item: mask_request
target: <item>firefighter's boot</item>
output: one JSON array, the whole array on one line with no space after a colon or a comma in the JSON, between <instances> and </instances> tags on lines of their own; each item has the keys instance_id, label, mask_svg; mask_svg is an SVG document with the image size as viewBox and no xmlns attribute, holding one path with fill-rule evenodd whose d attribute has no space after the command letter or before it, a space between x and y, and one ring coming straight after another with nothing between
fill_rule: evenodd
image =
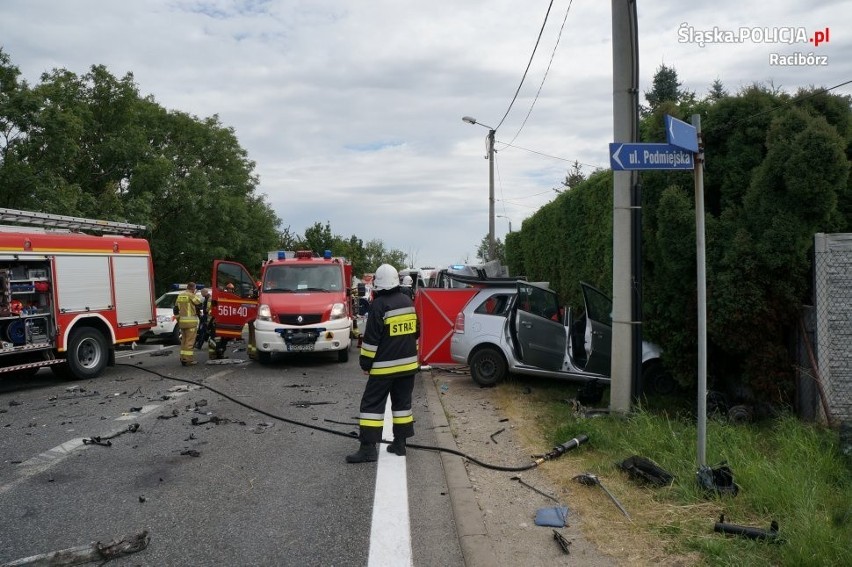
<instances>
[{"instance_id":1,"label":"firefighter's boot","mask_svg":"<svg viewBox=\"0 0 852 567\"><path fill-rule=\"evenodd\" d=\"M393 442L387 446L387 451L394 454L400 456L406 456L406 442L405 438L394 438Z\"/></svg>"},{"instance_id":2,"label":"firefighter's boot","mask_svg":"<svg viewBox=\"0 0 852 567\"><path fill-rule=\"evenodd\" d=\"M345 460L349 463L373 462L378 459L378 455L375 443L361 443L359 450L357 452L347 456Z\"/></svg>"}]
</instances>

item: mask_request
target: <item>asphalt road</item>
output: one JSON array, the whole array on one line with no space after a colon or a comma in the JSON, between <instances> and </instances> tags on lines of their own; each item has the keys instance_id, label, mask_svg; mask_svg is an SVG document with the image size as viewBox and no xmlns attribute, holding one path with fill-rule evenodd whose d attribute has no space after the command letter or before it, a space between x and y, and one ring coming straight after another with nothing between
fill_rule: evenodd
<instances>
[{"instance_id":1,"label":"asphalt road","mask_svg":"<svg viewBox=\"0 0 852 567\"><path fill-rule=\"evenodd\" d=\"M357 354L353 346L349 363L337 363L336 357L315 355L281 359L266 367L249 361L238 364L206 364L206 353L198 354L199 365L185 368L179 364L175 347L164 349L155 344L120 352L117 365L95 380L63 382L44 369L28 380L0 376L0 563L98 541L104 542L147 530L151 541L143 551L111 561L111 565L306 565L329 566L405 564L404 554L391 561L387 554L408 550L412 566L464 565L440 456L434 452L410 450L405 460L385 452L379 463L350 465L343 458L357 448L357 441L347 436L357 431L358 406L365 378L357 366ZM422 381L417 380L414 398L416 443L435 446L435 428ZM147 371L200 382L250 406L298 423L288 423L249 409L207 389L170 380ZM405 499L388 490L394 475L404 475L401 485ZM82 441L119 433L108 447ZM341 436L305 427L300 423L338 431ZM244 351L229 352L232 359L246 359ZM376 486L377 470L384 481Z\"/></svg>"}]
</instances>

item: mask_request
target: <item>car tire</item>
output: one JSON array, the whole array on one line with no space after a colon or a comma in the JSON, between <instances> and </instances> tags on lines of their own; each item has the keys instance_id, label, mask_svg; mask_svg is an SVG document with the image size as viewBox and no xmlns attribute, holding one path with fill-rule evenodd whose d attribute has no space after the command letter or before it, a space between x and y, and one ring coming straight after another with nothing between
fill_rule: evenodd
<instances>
[{"instance_id":1,"label":"car tire","mask_svg":"<svg viewBox=\"0 0 852 567\"><path fill-rule=\"evenodd\" d=\"M483 347L476 351L470 358L470 368L471 376L475 383L481 386L486 387L494 386L505 378L507 374L507 364L502 354L497 348L491 347Z\"/></svg>"},{"instance_id":2,"label":"car tire","mask_svg":"<svg viewBox=\"0 0 852 567\"><path fill-rule=\"evenodd\" d=\"M181 344L182 339L182 335L181 330L176 323L173 329L169 336L169 343L177 345Z\"/></svg>"},{"instance_id":3,"label":"car tire","mask_svg":"<svg viewBox=\"0 0 852 567\"><path fill-rule=\"evenodd\" d=\"M272 360L272 353L265 351L257 350L257 359L259 363L263 365L267 365L271 364Z\"/></svg>"},{"instance_id":4,"label":"car tire","mask_svg":"<svg viewBox=\"0 0 852 567\"><path fill-rule=\"evenodd\" d=\"M87 327L82 327L72 331L67 348L66 356L68 366L72 375L79 379L93 378L99 375L107 365L109 359L107 342L103 334L98 330Z\"/></svg>"},{"instance_id":5,"label":"car tire","mask_svg":"<svg viewBox=\"0 0 852 567\"><path fill-rule=\"evenodd\" d=\"M663 367L662 363L658 360L653 360L646 363L642 371L642 375L643 391L648 395L670 395L674 393L677 388L677 383L674 379Z\"/></svg>"},{"instance_id":6,"label":"car tire","mask_svg":"<svg viewBox=\"0 0 852 567\"><path fill-rule=\"evenodd\" d=\"M340 363L344 363L348 362L349 358L349 344L347 347L341 350L337 351L337 361Z\"/></svg>"}]
</instances>

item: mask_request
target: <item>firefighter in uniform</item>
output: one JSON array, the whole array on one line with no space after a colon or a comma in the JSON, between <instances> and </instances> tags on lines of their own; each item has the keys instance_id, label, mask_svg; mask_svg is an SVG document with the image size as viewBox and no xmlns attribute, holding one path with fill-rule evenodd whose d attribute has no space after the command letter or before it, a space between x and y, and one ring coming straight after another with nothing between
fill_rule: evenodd
<instances>
[{"instance_id":1,"label":"firefighter in uniform","mask_svg":"<svg viewBox=\"0 0 852 567\"><path fill-rule=\"evenodd\" d=\"M401 287L401 291L409 297L413 302L414 298L413 281L411 276L407 275L403 277Z\"/></svg>"},{"instance_id":2,"label":"firefighter in uniform","mask_svg":"<svg viewBox=\"0 0 852 567\"><path fill-rule=\"evenodd\" d=\"M199 322L198 312L201 302L196 295L196 284L193 282L189 282L185 290L180 293L176 299L175 309L181 334L180 358L182 365L186 366L198 364L194 359L194 345L197 334Z\"/></svg>"},{"instance_id":3,"label":"firefighter in uniform","mask_svg":"<svg viewBox=\"0 0 852 567\"><path fill-rule=\"evenodd\" d=\"M391 400L393 441L386 450L403 457L406 452L406 439L414 434L412 406L412 395L415 375L419 369L417 341L419 334L419 327L413 303L409 297L401 292L398 273L393 266L384 263L376 270L374 282L374 296L370 308L361 347L359 361L361 368L369 375L360 404L359 422L360 430L359 438L360 447L357 452L346 457L347 462L356 463L376 461L378 457L376 444L381 441L386 403L389 395Z\"/></svg>"}]
</instances>

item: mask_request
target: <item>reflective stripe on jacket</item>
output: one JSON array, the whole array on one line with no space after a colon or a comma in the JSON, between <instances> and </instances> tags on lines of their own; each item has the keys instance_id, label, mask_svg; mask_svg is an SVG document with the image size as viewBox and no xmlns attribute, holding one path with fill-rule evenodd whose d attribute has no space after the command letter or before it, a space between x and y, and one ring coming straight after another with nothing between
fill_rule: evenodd
<instances>
[{"instance_id":1,"label":"reflective stripe on jacket","mask_svg":"<svg viewBox=\"0 0 852 567\"><path fill-rule=\"evenodd\" d=\"M198 324L198 309L201 302L193 291L183 290L176 299L176 305L178 308L178 320L179 324L187 324L191 323Z\"/></svg>"},{"instance_id":2,"label":"reflective stripe on jacket","mask_svg":"<svg viewBox=\"0 0 852 567\"><path fill-rule=\"evenodd\" d=\"M419 335L419 326L413 303L399 288L377 291L370 307L360 353L359 362L362 369L369 372L370 376L389 377L412 375L419 370L417 339Z\"/></svg>"}]
</instances>

